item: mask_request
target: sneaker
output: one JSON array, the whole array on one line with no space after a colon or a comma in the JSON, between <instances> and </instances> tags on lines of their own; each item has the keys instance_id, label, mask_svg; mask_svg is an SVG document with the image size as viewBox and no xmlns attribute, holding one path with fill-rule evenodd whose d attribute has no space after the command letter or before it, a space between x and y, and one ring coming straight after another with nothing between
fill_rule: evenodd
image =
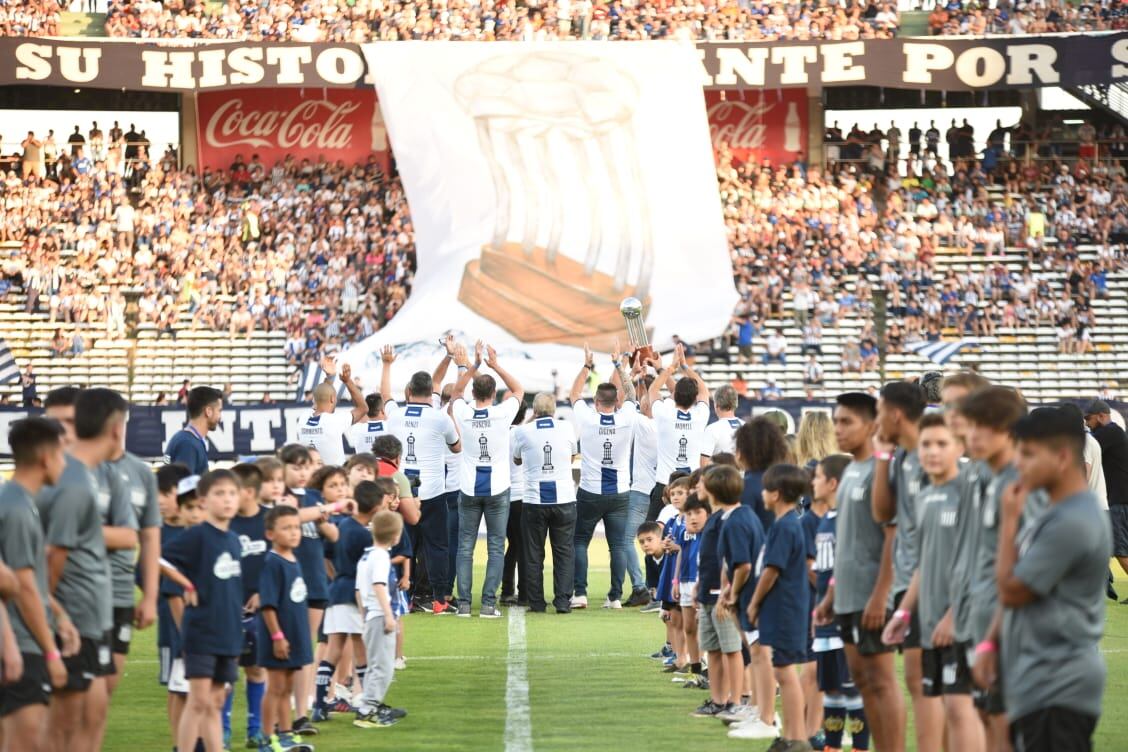
<instances>
[{"instance_id":1,"label":"sneaker","mask_svg":"<svg viewBox=\"0 0 1128 752\"><path fill-rule=\"evenodd\" d=\"M455 613L455 609L451 602L447 601L438 601L436 600L433 605L432 609L432 613L437 616L440 615L450 615Z\"/></svg>"},{"instance_id":2,"label":"sneaker","mask_svg":"<svg viewBox=\"0 0 1128 752\"><path fill-rule=\"evenodd\" d=\"M500 603L501 605L509 607L518 605L519 601L517 596L512 594L508 595L503 594L500 598Z\"/></svg>"},{"instance_id":3,"label":"sneaker","mask_svg":"<svg viewBox=\"0 0 1128 752\"><path fill-rule=\"evenodd\" d=\"M231 744L232 732L230 728L224 728L222 738L223 750L227 751L231 749Z\"/></svg>"},{"instance_id":4,"label":"sneaker","mask_svg":"<svg viewBox=\"0 0 1128 752\"><path fill-rule=\"evenodd\" d=\"M364 729L373 729L386 728L396 724L399 719L392 717L390 714L381 712L378 708L362 715L358 713L353 722L353 726Z\"/></svg>"},{"instance_id":5,"label":"sneaker","mask_svg":"<svg viewBox=\"0 0 1128 752\"><path fill-rule=\"evenodd\" d=\"M388 714L397 719L401 719L407 717L408 714L406 709L398 708L394 708L383 703L381 703L377 708L377 710Z\"/></svg>"},{"instance_id":6,"label":"sneaker","mask_svg":"<svg viewBox=\"0 0 1128 752\"><path fill-rule=\"evenodd\" d=\"M649 656L651 659L658 660L663 660L674 655L674 653L670 645L666 644L659 650Z\"/></svg>"},{"instance_id":7,"label":"sneaker","mask_svg":"<svg viewBox=\"0 0 1128 752\"><path fill-rule=\"evenodd\" d=\"M316 723L326 722L330 720L330 708L323 706L317 706L312 709L311 720ZM300 731L299 733L305 733Z\"/></svg>"},{"instance_id":8,"label":"sneaker","mask_svg":"<svg viewBox=\"0 0 1128 752\"><path fill-rule=\"evenodd\" d=\"M775 739L779 737L779 731L777 727L763 722L758 715L740 723L735 723L729 728L728 735L731 738L742 739Z\"/></svg>"},{"instance_id":9,"label":"sneaker","mask_svg":"<svg viewBox=\"0 0 1128 752\"><path fill-rule=\"evenodd\" d=\"M270 740L260 732L247 738L245 746L248 749L257 750L266 745L270 745Z\"/></svg>"},{"instance_id":10,"label":"sneaker","mask_svg":"<svg viewBox=\"0 0 1128 752\"><path fill-rule=\"evenodd\" d=\"M407 664L405 658L401 656L395 659L395 670L400 671L406 669Z\"/></svg>"},{"instance_id":11,"label":"sneaker","mask_svg":"<svg viewBox=\"0 0 1128 752\"><path fill-rule=\"evenodd\" d=\"M356 711L356 708L351 705L351 703L344 699L339 698L327 707L330 713L352 713Z\"/></svg>"},{"instance_id":12,"label":"sneaker","mask_svg":"<svg viewBox=\"0 0 1128 752\"><path fill-rule=\"evenodd\" d=\"M663 673L675 674L680 675L683 681L690 672L690 666L688 663L679 667L675 662L671 662L666 664Z\"/></svg>"},{"instance_id":13,"label":"sneaker","mask_svg":"<svg viewBox=\"0 0 1128 752\"><path fill-rule=\"evenodd\" d=\"M483 605L480 609L479 616L480 618L489 619L494 619L501 618L502 612L494 605Z\"/></svg>"},{"instance_id":14,"label":"sneaker","mask_svg":"<svg viewBox=\"0 0 1128 752\"><path fill-rule=\"evenodd\" d=\"M434 602L430 601L420 601L418 602L414 602L410 611L417 613L421 612L424 613L434 613Z\"/></svg>"},{"instance_id":15,"label":"sneaker","mask_svg":"<svg viewBox=\"0 0 1128 752\"><path fill-rule=\"evenodd\" d=\"M807 739L791 740L783 740L781 736L778 743L769 748L769 752L798 752L813 752L813 748Z\"/></svg>"},{"instance_id":16,"label":"sneaker","mask_svg":"<svg viewBox=\"0 0 1128 752\"><path fill-rule=\"evenodd\" d=\"M308 717L304 716L294 721L292 728L294 733L303 736L314 736L318 735L319 731L316 726L313 725Z\"/></svg>"},{"instance_id":17,"label":"sneaker","mask_svg":"<svg viewBox=\"0 0 1128 752\"><path fill-rule=\"evenodd\" d=\"M652 599L649 592L645 587L633 590L625 605L627 607L640 607L651 603Z\"/></svg>"},{"instance_id":18,"label":"sneaker","mask_svg":"<svg viewBox=\"0 0 1128 752\"><path fill-rule=\"evenodd\" d=\"M588 600L586 595L574 595L570 601L570 607L573 609L586 609L588 606Z\"/></svg>"},{"instance_id":19,"label":"sneaker","mask_svg":"<svg viewBox=\"0 0 1128 752\"><path fill-rule=\"evenodd\" d=\"M703 704L690 714L692 717L707 718L712 718L716 716L724 710L724 706L715 703L710 699Z\"/></svg>"},{"instance_id":20,"label":"sneaker","mask_svg":"<svg viewBox=\"0 0 1128 752\"><path fill-rule=\"evenodd\" d=\"M640 608L640 613L656 613L661 611L661 602L652 599L650 602Z\"/></svg>"},{"instance_id":21,"label":"sneaker","mask_svg":"<svg viewBox=\"0 0 1128 752\"><path fill-rule=\"evenodd\" d=\"M619 599L611 600L610 598L606 598L602 606L605 609L620 610L624 607Z\"/></svg>"},{"instance_id":22,"label":"sneaker","mask_svg":"<svg viewBox=\"0 0 1128 752\"><path fill-rule=\"evenodd\" d=\"M353 693L350 688L335 682L334 687L334 696L339 699L343 699L350 702L353 698Z\"/></svg>"},{"instance_id":23,"label":"sneaker","mask_svg":"<svg viewBox=\"0 0 1128 752\"><path fill-rule=\"evenodd\" d=\"M754 713L758 718L758 709L747 705L734 705L734 706L717 715L717 718L722 721L727 725L743 721L749 719Z\"/></svg>"},{"instance_id":24,"label":"sneaker","mask_svg":"<svg viewBox=\"0 0 1128 752\"><path fill-rule=\"evenodd\" d=\"M709 680L706 676L699 674L694 674L685 680L682 686L687 689L696 689L709 690L710 688Z\"/></svg>"},{"instance_id":25,"label":"sneaker","mask_svg":"<svg viewBox=\"0 0 1128 752\"><path fill-rule=\"evenodd\" d=\"M471 604L468 602L461 602L458 606L457 612L457 616L463 618L470 618L472 614L471 613Z\"/></svg>"},{"instance_id":26,"label":"sneaker","mask_svg":"<svg viewBox=\"0 0 1128 752\"><path fill-rule=\"evenodd\" d=\"M281 750L284 752L313 752L313 747L307 743L303 742L299 737L295 737L292 732L284 732L272 738L271 742L275 750Z\"/></svg>"},{"instance_id":27,"label":"sneaker","mask_svg":"<svg viewBox=\"0 0 1128 752\"><path fill-rule=\"evenodd\" d=\"M816 750L823 750L826 746L825 733L821 728L817 734L809 738L809 743L812 748Z\"/></svg>"}]
</instances>

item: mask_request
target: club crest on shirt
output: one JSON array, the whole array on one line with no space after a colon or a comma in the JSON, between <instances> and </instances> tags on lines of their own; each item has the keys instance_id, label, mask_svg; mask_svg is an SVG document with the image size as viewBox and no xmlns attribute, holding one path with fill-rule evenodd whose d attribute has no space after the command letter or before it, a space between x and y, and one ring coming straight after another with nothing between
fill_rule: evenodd
<instances>
[{"instance_id":1,"label":"club crest on shirt","mask_svg":"<svg viewBox=\"0 0 1128 752\"><path fill-rule=\"evenodd\" d=\"M858 486L851 489L851 500L856 501L862 501L864 498L865 490L862 486Z\"/></svg>"},{"instance_id":2,"label":"club crest on shirt","mask_svg":"<svg viewBox=\"0 0 1128 752\"><path fill-rule=\"evenodd\" d=\"M241 546L241 556L245 558L246 556L266 554L267 546L266 540L255 540L245 535L240 535L239 538Z\"/></svg>"},{"instance_id":3,"label":"club crest on shirt","mask_svg":"<svg viewBox=\"0 0 1128 752\"><path fill-rule=\"evenodd\" d=\"M233 577L239 576L241 572L240 562L232 557L228 552L224 551L217 558L213 567L213 573L216 578L222 580L227 580Z\"/></svg>"},{"instance_id":4,"label":"club crest on shirt","mask_svg":"<svg viewBox=\"0 0 1128 752\"><path fill-rule=\"evenodd\" d=\"M293 603L300 603L306 601L307 595L307 588L303 578L299 576L295 578L290 589L290 598Z\"/></svg>"}]
</instances>

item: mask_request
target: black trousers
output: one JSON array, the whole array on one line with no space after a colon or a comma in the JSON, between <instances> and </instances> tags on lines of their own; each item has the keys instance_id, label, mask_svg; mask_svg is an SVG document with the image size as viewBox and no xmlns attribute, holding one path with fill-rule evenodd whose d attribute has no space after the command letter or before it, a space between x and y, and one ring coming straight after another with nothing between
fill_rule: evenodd
<instances>
[{"instance_id":1,"label":"black trousers","mask_svg":"<svg viewBox=\"0 0 1128 752\"><path fill-rule=\"evenodd\" d=\"M1010 733L1015 752L1092 752L1092 737L1098 718L1061 707L1050 707L1021 717L1010 724Z\"/></svg>"},{"instance_id":2,"label":"black trousers","mask_svg":"<svg viewBox=\"0 0 1128 752\"><path fill-rule=\"evenodd\" d=\"M506 534L507 542L505 554L502 587L502 597L517 595L522 602L527 599L527 583L526 579L527 569L524 551L522 528L522 512L523 504L522 500L518 499L510 502Z\"/></svg>"},{"instance_id":3,"label":"black trousers","mask_svg":"<svg viewBox=\"0 0 1128 752\"><path fill-rule=\"evenodd\" d=\"M574 580L574 540L577 517L577 506L575 502L556 505L526 505L521 512L527 588L525 592L530 610L546 609L546 604L543 581L546 537L550 541L552 550L553 580L553 604L557 610L569 610Z\"/></svg>"},{"instance_id":4,"label":"black trousers","mask_svg":"<svg viewBox=\"0 0 1128 752\"><path fill-rule=\"evenodd\" d=\"M650 502L646 518L647 521L655 521L664 506L664 492L667 484L657 483L652 490L650 496ZM651 556L644 556L647 587L651 589L657 588L660 572L660 565L655 563Z\"/></svg>"},{"instance_id":5,"label":"black trousers","mask_svg":"<svg viewBox=\"0 0 1128 752\"><path fill-rule=\"evenodd\" d=\"M426 574L426 578L421 577L422 572L412 571L416 578L415 597L420 600L426 600L430 598L446 600L451 594L451 580L448 563L447 505L445 495L421 501L421 519L416 527L417 537L413 542L415 546L415 561Z\"/></svg>"}]
</instances>

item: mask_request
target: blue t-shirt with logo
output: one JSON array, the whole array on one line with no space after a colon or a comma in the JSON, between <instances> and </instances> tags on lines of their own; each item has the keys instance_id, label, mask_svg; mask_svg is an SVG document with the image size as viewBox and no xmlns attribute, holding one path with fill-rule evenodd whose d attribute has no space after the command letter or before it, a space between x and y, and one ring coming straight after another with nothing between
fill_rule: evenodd
<instances>
[{"instance_id":1,"label":"blue t-shirt with logo","mask_svg":"<svg viewBox=\"0 0 1128 752\"><path fill-rule=\"evenodd\" d=\"M272 551L265 556L259 582L260 614L257 620L256 665L271 668L299 668L313 662L308 616L307 592L300 565ZM279 659L274 656L273 645L266 622L260 613L268 609L274 610L278 620L279 628L291 645L288 659Z\"/></svg>"},{"instance_id":2,"label":"blue t-shirt with logo","mask_svg":"<svg viewBox=\"0 0 1128 752\"><path fill-rule=\"evenodd\" d=\"M308 601L314 606L318 602L327 602L329 598L329 585L325 561L325 551L317 521L310 521L301 524L302 539L294 554L301 566L308 593ZM320 493L312 489L305 489L304 494L299 490L291 491L298 497L300 508L316 507L323 501Z\"/></svg>"},{"instance_id":3,"label":"blue t-shirt with logo","mask_svg":"<svg viewBox=\"0 0 1128 752\"><path fill-rule=\"evenodd\" d=\"M753 570L738 597L738 614L742 629L749 632L754 628L747 618L747 609L758 580L758 575L754 566L764 545L765 535L759 520L750 507L742 505L730 511L724 524L720 547L721 556L726 564L726 573L731 583L736 566L749 563Z\"/></svg>"},{"instance_id":4,"label":"blue t-shirt with logo","mask_svg":"<svg viewBox=\"0 0 1128 752\"><path fill-rule=\"evenodd\" d=\"M206 522L188 529L162 548L161 558L189 579L196 589L198 605L185 607L181 632L185 654L237 656L242 653L243 644L242 615L241 548L237 535Z\"/></svg>"},{"instance_id":5,"label":"blue t-shirt with logo","mask_svg":"<svg viewBox=\"0 0 1128 752\"><path fill-rule=\"evenodd\" d=\"M715 605L721 584L721 570L720 547L721 535L724 524L723 512L713 512L701 531L698 555L698 579L696 601L706 606Z\"/></svg>"},{"instance_id":6,"label":"blue t-shirt with logo","mask_svg":"<svg viewBox=\"0 0 1128 752\"><path fill-rule=\"evenodd\" d=\"M244 603L259 591L259 580L266 554L270 547L265 534L265 517L267 509L260 505L255 514L247 517L238 515L230 521L230 531L238 537L241 548L241 562Z\"/></svg>"},{"instance_id":7,"label":"blue t-shirt with logo","mask_svg":"<svg viewBox=\"0 0 1128 752\"><path fill-rule=\"evenodd\" d=\"M368 527L358 522L353 517L346 517L338 523L339 536L334 548L333 558L335 577L330 587L330 605L355 604L356 579L357 565L367 548L373 546L373 537Z\"/></svg>"}]
</instances>

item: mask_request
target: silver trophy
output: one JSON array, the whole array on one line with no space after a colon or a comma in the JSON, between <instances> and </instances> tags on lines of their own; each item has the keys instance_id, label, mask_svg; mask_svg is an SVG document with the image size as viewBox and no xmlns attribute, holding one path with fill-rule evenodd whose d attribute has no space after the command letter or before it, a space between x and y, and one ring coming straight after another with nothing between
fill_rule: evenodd
<instances>
[{"instance_id":1,"label":"silver trophy","mask_svg":"<svg viewBox=\"0 0 1128 752\"><path fill-rule=\"evenodd\" d=\"M632 364L637 364L656 357L656 353L650 345L644 322L642 302L638 298L631 297L623 300L620 305L620 311L625 321L629 341L632 348Z\"/></svg>"}]
</instances>

